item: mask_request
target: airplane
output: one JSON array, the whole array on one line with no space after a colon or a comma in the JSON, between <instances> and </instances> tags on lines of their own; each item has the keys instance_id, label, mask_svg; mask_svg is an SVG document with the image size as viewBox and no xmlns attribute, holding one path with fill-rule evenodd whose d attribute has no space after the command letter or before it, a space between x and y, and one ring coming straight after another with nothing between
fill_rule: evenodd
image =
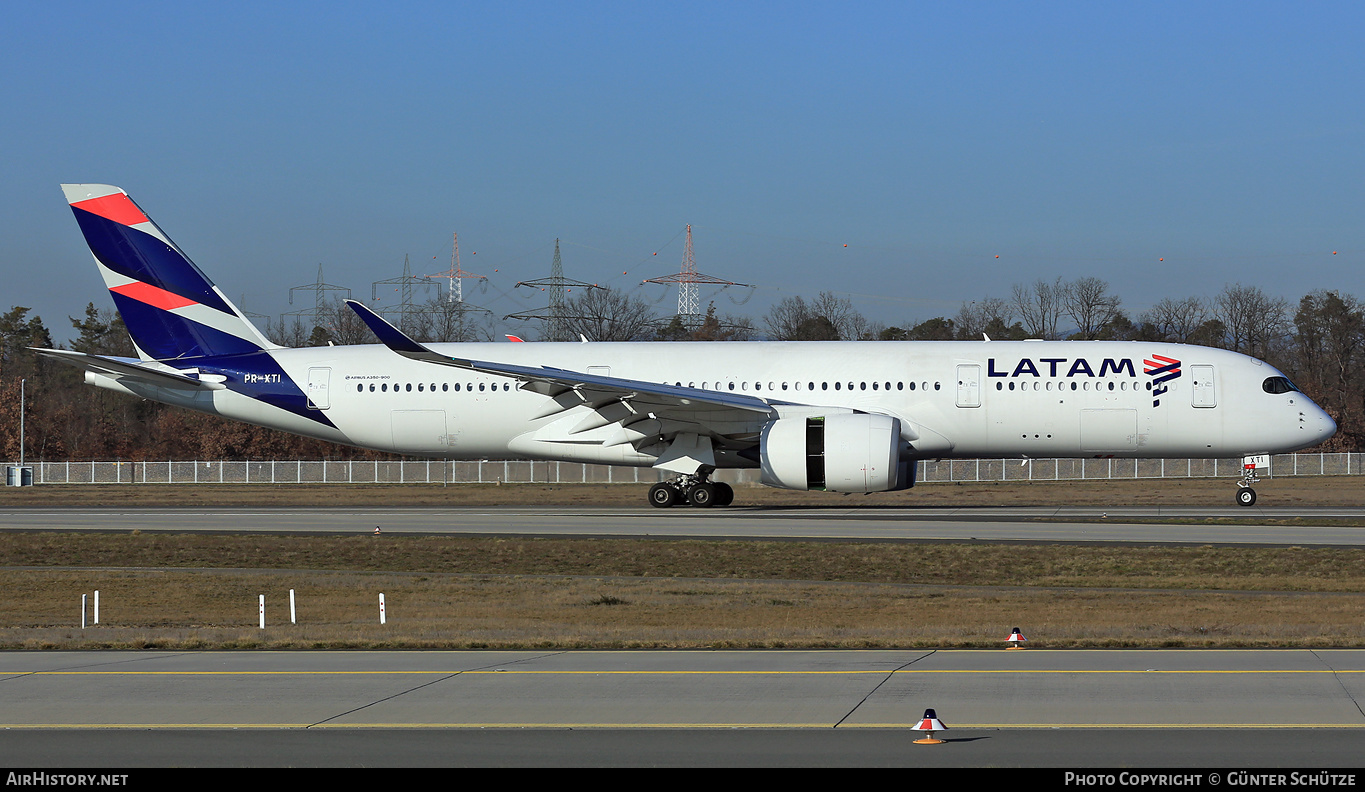
<instances>
[{"instance_id":1,"label":"airplane","mask_svg":"<svg viewBox=\"0 0 1365 792\"><path fill-rule=\"evenodd\" d=\"M763 485L856 494L913 488L918 460L950 458L1244 458L1236 501L1253 506L1256 471L1268 467L1268 456L1318 445L1336 432L1334 420L1273 366L1240 353L1197 346L1148 342L1053 341L490 343L423 344L413 340L360 302L347 300L381 344L287 349L269 341L122 189L105 184L66 184L66 198L139 355L133 359L52 349L34 351L84 370L88 385L341 444L427 458L556 460L654 468L672 476L648 490L653 507L730 505L734 489L712 476L724 468L759 468Z\"/></svg>"}]
</instances>

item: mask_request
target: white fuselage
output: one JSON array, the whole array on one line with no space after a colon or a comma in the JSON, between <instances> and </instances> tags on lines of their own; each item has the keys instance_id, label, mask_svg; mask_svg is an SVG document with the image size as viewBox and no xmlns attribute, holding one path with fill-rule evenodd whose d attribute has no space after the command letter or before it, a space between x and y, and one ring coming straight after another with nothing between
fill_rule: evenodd
<instances>
[{"instance_id":1,"label":"white fuselage","mask_svg":"<svg viewBox=\"0 0 1365 792\"><path fill-rule=\"evenodd\" d=\"M1135 342L804 342L431 344L443 354L747 395L770 401L779 415L800 415L813 405L896 417L915 457L1228 457L1292 451L1317 444L1336 431L1331 418L1300 392L1268 392L1263 383L1282 374L1266 363L1237 353L1205 347ZM592 412L586 405L544 417L547 396L519 389L517 380L410 360L376 345L272 350L269 354L336 428L330 427L234 392L228 368L229 389L161 400L318 438L378 450L437 458L540 458L649 466L658 453L630 443L604 444L615 425L574 432ZM756 442L767 417L718 427L737 443ZM717 467L753 467L753 461L721 453Z\"/></svg>"}]
</instances>

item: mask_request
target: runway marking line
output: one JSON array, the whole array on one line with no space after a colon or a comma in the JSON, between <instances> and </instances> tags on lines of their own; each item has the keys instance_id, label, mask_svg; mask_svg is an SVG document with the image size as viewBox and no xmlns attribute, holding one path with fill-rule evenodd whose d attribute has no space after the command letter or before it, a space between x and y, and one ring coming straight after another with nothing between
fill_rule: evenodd
<instances>
[{"instance_id":1,"label":"runway marking line","mask_svg":"<svg viewBox=\"0 0 1365 792\"><path fill-rule=\"evenodd\" d=\"M335 730L378 729L766 729L836 729L834 723L578 723L574 722L480 723L380 723L323 724L295 723L192 723L170 724L144 723L88 723L52 724L0 723L0 730L113 730L126 729L149 730L188 730L295 729L302 730L325 729ZM967 730L1059 729L1281 729L1287 728L1342 729L1363 729L1365 724L1337 723L1209 723L1183 724L1165 722L1161 723L957 723L952 730L957 733ZM918 719L898 723L843 724L837 729L903 729L908 732Z\"/></svg>"},{"instance_id":2,"label":"runway marking line","mask_svg":"<svg viewBox=\"0 0 1365 792\"><path fill-rule=\"evenodd\" d=\"M631 676L705 676L722 675L745 676L818 675L915 675L948 674L979 675L988 674L1151 675L1203 675L1226 674L1245 675L1300 674L1335 675L1365 673L1365 669L1279 669L1257 670L1223 669L1137 669L1119 670L1009 669L898 669L831 671L801 670L794 671L772 670L741 671L673 670L478 670L338 671L323 670L239 671L135 671L123 670L89 671L0 671L0 676L286 676L296 675L317 676L349 676L462 675Z\"/></svg>"}]
</instances>

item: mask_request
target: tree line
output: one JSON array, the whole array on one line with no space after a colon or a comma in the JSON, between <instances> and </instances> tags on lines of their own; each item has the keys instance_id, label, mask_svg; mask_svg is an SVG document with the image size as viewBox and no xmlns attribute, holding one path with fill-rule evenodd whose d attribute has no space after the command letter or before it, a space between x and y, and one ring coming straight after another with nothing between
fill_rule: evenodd
<instances>
[{"instance_id":1,"label":"tree line","mask_svg":"<svg viewBox=\"0 0 1365 792\"><path fill-rule=\"evenodd\" d=\"M702 317L660 316L641 298L610 289L588 289L565 301L554 321L546 320L530 340L609 341L856 340L860 341L1073 339L1187 343L1224 348L1261 358L1280 369L1338 421L1339 431L1321 450L1359 450L1365 447L1365 307L1357 297L1335 291L1314 291L1293 304L1250 285L1231 284L1212 297L1167 297L1137 315L1129 315L1104 279L1087 277L1015 284L1009 295L968 301L953 315L888 325L866 319L848 299L831 292L783 298L759 319L718 313L712 303ZM0 458L19 458L19 380L25 380L27 460L295 459L375 459L391 455L339 446L145 401L84 384L82 371L36 356L28 348L54 346L47 325L26 307L16 306L0 316ZM267 322L265 334L285 347L377 342L355 314L338 300L310 313ZM493 341L491 316L448 301L437 300L387 317L419 342ZM69 348L93 354L133 357L135 352L119 315L91 304L80 318L67 317L76 335Z\"/></svg>"}]
</instances>

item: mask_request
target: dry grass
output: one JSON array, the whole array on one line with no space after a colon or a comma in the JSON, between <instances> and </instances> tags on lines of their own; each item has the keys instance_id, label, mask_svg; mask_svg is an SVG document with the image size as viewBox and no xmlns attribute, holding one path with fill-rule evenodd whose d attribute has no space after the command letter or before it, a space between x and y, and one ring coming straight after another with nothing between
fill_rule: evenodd
<instances>
[{"instance_id":1,"label":"dry grass","mask_svg":"<svg viewBox=\"0 0 1365 792\"><path fill-rule=\"evenodd\" d=\"M1000 646L1010 627L1021 626L1036 646L1365 646L1365 550L1330 548L1209 548L540 539L418 537L29 533L0 533L0 648L222 648L943 647ZM73 485L0 489L0 507L452 506L643 506L643 485L459 485L299 486ZM1185 480L921 485L911 492L852 497L740 487L735 504L753 507L857 507L1197 505L1231 503L1232 480ZM1365 485L1356 477L1279 478L1259 484L1262 505L1365 506ZM101 590L103 625L79 630L80 594ZM287 625L288 589L298 595L300 624ZM257 629L257 597L267 596L268 628ZM385 592L390 622L378 625L378 593Z\"/></svg>"},{"instance_id":2,"label":"dry grass","mask_svg":"<svg viewBox=\"0 0 1365 792\"><path fill-rule=\"evenodd\" d=\"M484 648L957 647L1001 645L1011 626L1021 626L1036 646L1365 646L1365 550L1305 548L1145 548L691 541L384 537L236 536L16 533L0 535L0 648ZM80 594L101 590L102 626L78 630ZM300 624L287 625L288 589L298 593ZM259 594L267 597L268 629L256 628ZM390 623L378 625L378 593L385 592Z\"/></svg>"},{"instance_id":3,"label":"dry grass","mask_svg":"<svg viewBox=\"0 0 1365 792\"><path fill-rule=\"evenodd\" d=\"M863 648L1000 646L1012 626L1021 626L1035 647L1109 647L1365 646L1360 594L1270 594L979 587L951 588L901 585L790 583L751 581L275 572L167 571L157 573L46 571L5 574L8 597L0 640L4 648L159 648L163 649L322 648L767 648L790 647ZM77 630L79 594L99 586L103 625ZM297 590L299 624L288 625L288 588ZM257 628L257 595L266 595L268 628ZM385 593L389 624L378 625L378 593Z\"/></svg>"}]
</instances>

